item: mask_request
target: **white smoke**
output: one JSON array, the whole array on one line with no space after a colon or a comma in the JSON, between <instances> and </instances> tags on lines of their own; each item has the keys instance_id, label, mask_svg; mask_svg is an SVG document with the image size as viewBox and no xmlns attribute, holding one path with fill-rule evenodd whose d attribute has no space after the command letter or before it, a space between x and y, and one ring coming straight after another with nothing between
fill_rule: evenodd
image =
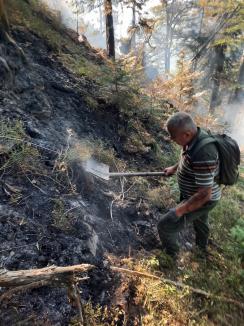
<instances>
[{"instance_id":1,"label":"white smoke","mask_svg":"<svg viewBox=\"0 0 244 326\"><path fill-rule=\"evenodd\" d=\"M105 24L103 11L104 9L102 5L100 8L96 8L91 11L87 11L78 15L78 24L80 28L79 32L85 35L92 46L105 49L106 45ZM132 19L132 9L126 6L121 3L113 6L113 14L115 34L116 44L116 52L120 55L120 40L128 36L128 29L131 23ZM60 12L61 17L62 21L67 27L77 30L77 19L76 8L71 6L71 0L40 0L44 3L51 9ZM151 9L157 5L160 4L160 0L149 0L146 4L143 11L149 18L152 16Z\"/></svg>"},{"instance_id":2,"label":"white smoke","mask_svg":"<svg viewBox=\"0 0 244 326\"><path fill-rule=\"evenodd\" d=\"M244 149L244 101L241 102L243 103L237 104L233 104L225 106L225 119L230 126L230 134L238 143L240 147Z\"/></svg>"}]
</instances>

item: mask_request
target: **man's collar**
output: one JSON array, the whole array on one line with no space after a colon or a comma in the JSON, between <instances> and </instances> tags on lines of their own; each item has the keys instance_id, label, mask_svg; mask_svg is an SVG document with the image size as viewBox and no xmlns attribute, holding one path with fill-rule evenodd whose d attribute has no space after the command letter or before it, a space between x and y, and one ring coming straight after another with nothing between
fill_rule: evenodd
<instances>
[{"instance_id":1,"label":"man's collar","mask_svg":"<svg viewBox=\"0 0 244 326\"><path fill-rule=\"evenodd\" d=\"M194 146L198 140L199 136L201 132L201 128L199 127L197 127L197 132L193 139L191 141L187 146L187 151L190 151Z\"/></svg>"}]
</instances>

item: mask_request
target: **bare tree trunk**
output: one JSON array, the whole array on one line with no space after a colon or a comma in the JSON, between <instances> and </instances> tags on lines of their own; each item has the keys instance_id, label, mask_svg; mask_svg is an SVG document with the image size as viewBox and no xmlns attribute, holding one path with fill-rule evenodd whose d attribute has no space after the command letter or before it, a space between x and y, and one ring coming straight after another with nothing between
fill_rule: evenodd
<instances>
[{"instance_id":1,"label":"bare tree trunk","mask_svg":"<svg viewBox=\"0 0 244 326\"><path fill-rule=\"evenodd\" d=\"M1 38L5 37L5 33L9 31L9 25L8 20L5 9L5 0L0 0L0 36Z\"/></svg>"},{"instance_id":2,"label":"bare tree trunk","mask_svg":"<svg viewBox=\"0 0 244 326\"><path fill-rule=\"evenodd\" d=\"M169 14L167 6L166 8L166 17L167 15L166 22L166 34L165 51L165 73L168 74L169 74L170 70L170 49L169 45L170 39L170 29Z\"/></svg>"},{"instance_id":3,"label":"bare tree trunk","mask_svg":"<svg viewBox=\"0 0 244 326\"><path fill-rule=\"evenodd\" d=\"M240 66L238 74L237 86L234 92L233 98L232 98L231 102L240 102L244 101L244 54L241 59Z\"/></svg>"},{"instance_id":4,"label":"bare tree trunk","mask_svg":"<svg viewBox=\"0 0 244 326\"><path fill-rule=\"evenodd\" d=\"M100 34L103 34L103 16L102 7L100 4L99 9L99 28Z\"/></svg>"},{"instance_id":5,"label":"bare tree trunk","mask_svg":"<svg viewBox=\"0 0 244 326\"><path fill-rule=\"evenodd\" d=\"M225 56L225 52L226 46L224 45L218 45L214 47L215 52L213 68L214 69L213 76L213 84L210 102L210 106L209 109L210 113L214 113L214 111L215 107L219 105L219 90L220 86L221 76L224 70Z\"/></svg>"},{"instance_id":6,"label":"bare tree trunk","mask_svg":"<svg viewBox=\"0 0 244 326\"><path fill-rule=\"evenodd\" d=\"M164 57L165 63L165 72L167 76L170 72L171 64L171 55L172 37L172 25L173 15L171 6L166 0L165 3L166 9L165 7L166 13L166 31L165 50L165 59Z\"/></svg>"},{"instance_id":7,"label":"bare tree trunk","mask_svg":"<svg viewBox=\"0 0 244 326\"><path fill-rule=\"evenodd\" d=\"M202 30L204 18L205 13L204 6L201 10L200 15L201 13L201 18L199 28L198 34L198 38L201 37L202 33ZM198 59L200 58L196 58L195 60L193 60L192 68L194 72L195 71L197 70Z\"/></svg>"},{"instance_id":8,"label":"bare tree trunk","mask_svg":"<svg viewBox=\"0 0 244 326\"><path fill-rule=\"evenodd\" d=\"M104 0L105 22L106 20L106 40L107 50L108 56L112 58L113 59L115 59L115 49L114 30L113 20L112 5L112 0Z\"/></svg>"},{"instance_id":9,"label":"bare tree trunk","mask_svg":"<svg viewBox=\"0 0 244 326\"><path fill-rule=\"evenodd\" d=\"M135 2L133 2L132 7L132 28L135 28L136 22L136 6ZM131 39L131 48L135 49L136 41L136 34L134 30L133 29L133 33Z\"/></svg>"},{"instance_id":10,"label":"bare tree trunk","mask_svg":"<svg viewBox=\"0 0 244 326\"><path fill-rule=\"evenodd\" d=\"M132 49L135 50L136 40L136 33L134 29L136 24L136 6L135 2L133 2L132 7L132 14L131 29L132 29L131 34L129 38L124 40L121 42L122 44L121 50L123 54L128 54Z\"/></svg>"}]
</instances>

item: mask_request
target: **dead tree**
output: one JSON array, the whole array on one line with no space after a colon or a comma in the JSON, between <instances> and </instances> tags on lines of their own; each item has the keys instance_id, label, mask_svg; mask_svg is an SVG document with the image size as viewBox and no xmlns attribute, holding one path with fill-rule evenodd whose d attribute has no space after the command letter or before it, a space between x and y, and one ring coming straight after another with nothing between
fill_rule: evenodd
<instances>
[{"instance_id":1,"label":"dead tree","mask_svg":"<svg viewBox=\"0 0 244 326\"><path fill-rule=\"evenodd\" d=\"M113 20L112 5L112 0L104 0L104 7L106 26L106 39L107 49L107 53L110 58L115 59L115 49L114 30Z\"/></svg>"}]
</instances>

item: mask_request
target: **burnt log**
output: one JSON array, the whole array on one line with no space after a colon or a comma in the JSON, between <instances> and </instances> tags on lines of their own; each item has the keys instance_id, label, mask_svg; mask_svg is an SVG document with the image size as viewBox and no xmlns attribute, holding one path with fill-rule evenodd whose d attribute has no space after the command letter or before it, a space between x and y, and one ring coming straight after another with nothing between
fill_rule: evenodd
<instances>
[{"instance_id":1,"label":"burnt log","mask_svg":"<svg viewBox=\"0 0 244 326\"><path fill-rule=\"evenodd\" d=\"M16 271L0 270L0 287L8 287L6 288L14 287L25 286L35 282L43 282L47 285L47 282L53 283L65 281L65 276L77 272L85 272L95 267L93 265L85 264L76 265L63 267L55 266L51 266L44 268L38 269L22 270Z\"/></svg>"}]
</instances>

